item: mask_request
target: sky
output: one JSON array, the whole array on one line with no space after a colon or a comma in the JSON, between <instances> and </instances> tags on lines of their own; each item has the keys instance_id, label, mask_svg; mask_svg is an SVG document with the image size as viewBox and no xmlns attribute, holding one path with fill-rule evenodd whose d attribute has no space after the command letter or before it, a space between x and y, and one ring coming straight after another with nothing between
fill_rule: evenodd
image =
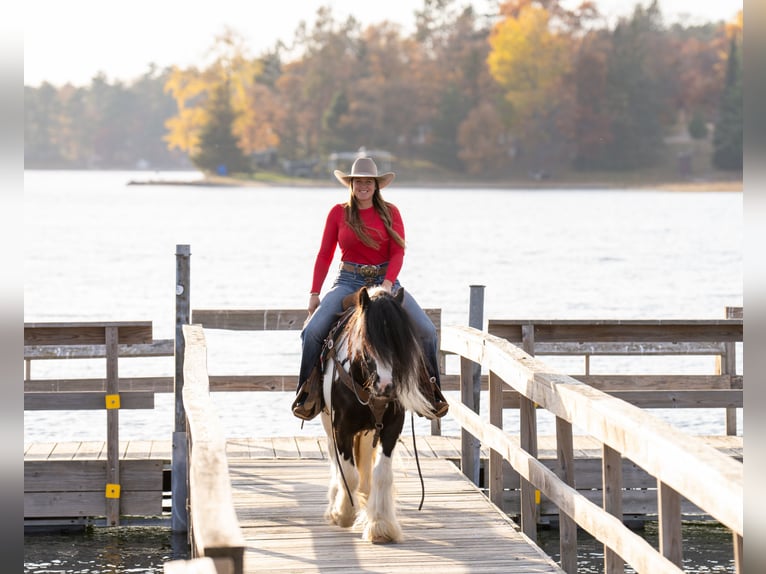
<instances>
[{"instance_id":1,"label":"sky","mask_svg":"<svg viewBox=\"0 0 766 574\"><path fill-rule=\"evenodd\" d=\"M375 24L387 20L401 25L404 35L414 31L414 12L423 6L423 0L391 0L374 2L358 0L215 0L207 2L174 0L133 0L119 3L93 0L26 0L23 4L24 44L24 85L37 86L46 81L58 86L68 83L79 86L89 85L94 76L103 72L109 81L132 81L147 72L152 62L160 68L175 65L186 67L202 64L216 36L229 27L245 39L253 58L273 47L279 39L289 43L301 20L311 25L320 6L330 6L335 20L341 21L351 14L364 25ZM667 23L678 21L694 23L732 19L743 6L743 0L659 0L662 13ZM594 0L602 14L609 19L630 15L638 2L648 6L649 0ZM486 0L463 0L460 4L472 3L479 13L486 13L498 1ZM580 0L565 0L564 5L575 5Z\"/></svg>"}]
</instances>

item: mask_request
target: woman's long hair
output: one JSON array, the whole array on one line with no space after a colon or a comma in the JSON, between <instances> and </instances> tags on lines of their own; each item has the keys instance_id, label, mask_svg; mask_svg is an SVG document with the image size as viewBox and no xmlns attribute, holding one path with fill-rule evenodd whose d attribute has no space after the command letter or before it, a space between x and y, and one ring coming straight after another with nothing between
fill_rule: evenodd
<instances>
[{"instance_id":1,"label":"woman's long hair","mask_svg":"<svg viewBox=\"0 0 766 574\"><path fill-rule=\"evenodd\" d=\"M379 243L372 238L360 216L358 202L353 192L353 180L349 183L350 197L345 206L345 222L354 232L363 244L376 249L379 247ZM381 218L389 235L397 244L403 248L405 247L405 240L393 229L391 213L388 203L383 199L379 189L377 180L375 180L375 189L372 200L374 208Z\"/></svg>"}]
</instances>

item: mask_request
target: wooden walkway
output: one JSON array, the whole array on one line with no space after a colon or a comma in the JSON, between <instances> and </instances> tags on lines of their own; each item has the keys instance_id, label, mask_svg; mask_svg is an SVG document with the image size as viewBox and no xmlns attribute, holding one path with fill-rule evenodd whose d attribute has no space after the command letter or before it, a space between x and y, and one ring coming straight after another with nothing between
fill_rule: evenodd
<instances>
[{"instance_id":1,"label":"wooden walkway","mask_svg":"<svg viewBox=\"0 0 766 574\"><path fill-rule=\"evenodd\" d=\"M557 573L562 571L555 563L519 532L510 519L497 510L480 491L467 481L452 463L444 459L426 458L421 460L426 496L422 510L418 511L421 494L420 481L414 459L402 458L395 471L399 517L406 537L402 543L381 545L362 541L358 529L345 529L327 524L323 517L329 466L326 461L306 459L258 459L232 458L229 463L236 512L247 544L244 561L245 572L366 572L409 573L433 568L441 573L487 572L522 573Z\"/></svg>"}]
</instances>

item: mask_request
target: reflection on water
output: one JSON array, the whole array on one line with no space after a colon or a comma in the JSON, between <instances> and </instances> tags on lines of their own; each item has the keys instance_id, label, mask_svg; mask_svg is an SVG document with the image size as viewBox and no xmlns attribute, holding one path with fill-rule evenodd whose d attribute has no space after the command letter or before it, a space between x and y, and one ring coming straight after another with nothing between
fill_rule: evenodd
<instances>
[{"instance_id":1,"label":"reflection on water","mask_svg":"<svg viewBox=\"0 0 766 574\"><path fill-rule=\"evenodd\" d=\"M39 574L162 574L165 561L189 558L185 534L173 536L167 527L132 527L90 528L80 532L25 534L24 545L24 572Z\"/></svg>"},{"instance_id":2,"label":"reflection on water","mask_svg":"<svg viewBox=\"0 0 766 574\"><path fill-rule=\"evenodd\" d=\"M683 571L691 574L724 573L735 573L732 536L729 530L717 523L709 522L684 522L682 526L683 552ZM578 574L602 574L604 556L603 545L587 533L579 529L578 534ZM557 562L560 561L558 529L539 529L538 534L538 545ZM659 548L658 522L646 522L643 529L637 532L655 548ZM630 566L626 566L625 573L635 573Z\"/></svg>"}]
</instances>

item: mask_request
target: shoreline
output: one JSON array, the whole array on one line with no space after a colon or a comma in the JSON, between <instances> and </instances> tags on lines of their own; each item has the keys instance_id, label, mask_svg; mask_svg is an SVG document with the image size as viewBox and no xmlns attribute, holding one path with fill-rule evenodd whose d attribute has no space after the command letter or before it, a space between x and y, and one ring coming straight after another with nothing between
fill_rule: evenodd
<instances>
[{"instance_id":1,"label":"shoreline","mask_svg":"<svg viewBox=\"0 0 766 574\"><path fill-rule=\"evenodd\" d=\"M547 180L543 182L537 181L486 181L478 180L469 182L459 181L423 181L403 182L406 187L428 189L436 188L455 189L466 189L551 190L637 190L687 192L742 192L744 187L741 180L712 180L623 183L597 181L583 182ZM256 188L271 187L302 187L333 188L338 186L336 182L311 179L294 179L281 181L245 180L215 176L209 176L201 179L191 180L131 180L126 185L156 185L212 187L252 187Z\"/></svg>"}]
</instances>

